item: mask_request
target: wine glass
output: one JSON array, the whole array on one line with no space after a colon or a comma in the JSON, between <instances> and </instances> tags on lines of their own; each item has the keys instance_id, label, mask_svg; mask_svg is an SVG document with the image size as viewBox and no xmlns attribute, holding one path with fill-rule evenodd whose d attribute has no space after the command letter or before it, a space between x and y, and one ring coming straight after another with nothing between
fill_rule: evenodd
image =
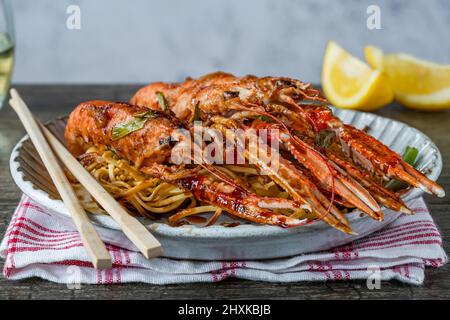
<instances>
[{"instance_id":1,"label":"wine glass","mask_svg":"<svg viewBox=\"0 0 450 320\"><path fill-rule=\"evenodd\" d=\"M0 0L0 110L3 105L4 101L7 96L14 64L14 29L12 11L11 5L11 1L7 0Z\"/></svg>"}]
</instances>

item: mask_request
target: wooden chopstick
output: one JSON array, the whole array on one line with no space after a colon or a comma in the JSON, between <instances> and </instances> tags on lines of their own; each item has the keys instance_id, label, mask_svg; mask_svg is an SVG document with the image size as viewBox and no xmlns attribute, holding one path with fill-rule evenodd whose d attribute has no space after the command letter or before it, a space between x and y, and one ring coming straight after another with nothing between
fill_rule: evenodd
<instances>
[{"instance_id":1,"label":"wooden chopstick","mask_svg":"<svg viewBox=\"0 0 450 320\"><path fill-rule=\"evenodd\" d=\"M98 182L78 161L64 146L47 128L40 124L42 131L47 139L48 143L52 146L53 150L71 173L85 188L102 207L121 227L126 236L133 242L146 258L151 258L161 256L163 252L161 245L157 239L135 218L130 215ZM11 95L21 104L26 105L15 90L11 88Z\"/></svg>"},{"instance_id":2,"label":"wooden chopstick","mask_svg":"<svg viewBox=\"0 0 450 320\"><path fill-rule=\"evenodd\" d=\"M127 211L92 177L77 160L62 144L53 134L40 123L40 127L48 142L60 159L73 175L111 216L122 228L127 237L133 242L146 258L150 258L162 255L163 253L161 245L155 237L135 218L129 215ZM11 95L14 99L13 104L27 108L25 104L15 89L11 89Z\"/></svg>"},{"instance_id":3,"label":"wooden chopstick","mask_svg":"<svg viewBox=\"0 0 450 320\"><path fill-rule=\"evenodd\" d=\"M110 255L78 199L72 187L58 161L30 111L20 98L16 90L11 88L11 96L10 105L18 115L35 147L50 175L65 205L69 211L83 243L90 257L95 268L100 269L109 269L113 266Z\"/></svg>"},{"instance_id":4,"label":"wooden chopstick","mask_svg":"<svg viewBox=\"0 0 450 320\"><path fill-rule=\"evenodd\" d=\"M41 129L55 152L73 175L86 189L112 218L121 226L124 233L136 246L146 258L154 258L163 254L162 246L156 238L135 218L130 215L98 182L78 161L62 144L50 131L41 124Z\"/></svg>"}]
</instances>

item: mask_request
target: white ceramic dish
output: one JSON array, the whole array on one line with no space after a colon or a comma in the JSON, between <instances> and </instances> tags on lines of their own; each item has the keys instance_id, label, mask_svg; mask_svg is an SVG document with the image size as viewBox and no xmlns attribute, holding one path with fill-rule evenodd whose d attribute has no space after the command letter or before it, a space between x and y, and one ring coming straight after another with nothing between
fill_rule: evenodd
<instances>
[{"instance_id":1,"label":"white ceramic dish","mask_svg":"<svg viewBox=\"0 0 450 320\"><path fill-rule=\"evenodd\" d=\"M347 243L376 231L398 218L401 214L392 212L385 215L385 221L377 222L366 216L362 216L359 211L355 211L347 216L353 229L358 235L347 235L332 228L320 221L315 222L303 227L287 229L271 226L248 224L240 225L232 228L216 225L205 228L193 225L188 225L177 227L172 227L162 222L143 221L162 243L167 257L212 260L264 259L284 257L309 252L329 249ZM335 110L336 115L346 123L351 124L359 128L369 127L368 132L397 152L402 153L408 145L414 146L420 150L417 168L426 174L431 180L437 180L442 168L442 157L436 145L423 133L403 123L372 114L345 110ZM48 193L37 187L25 178L18 158L22 146L27 137L26 135L13 149L10 159L10 168L13 179L21 190L35 201L50 209L52 213L67 217L71 216L61 200L52 199ZM97 224L112 229L119 229L118 225L108 216L91 215L92 220ZM407 200L420 196L423 192L418 189L412 189L403 198Z\"/></svg>"}]
</instances>

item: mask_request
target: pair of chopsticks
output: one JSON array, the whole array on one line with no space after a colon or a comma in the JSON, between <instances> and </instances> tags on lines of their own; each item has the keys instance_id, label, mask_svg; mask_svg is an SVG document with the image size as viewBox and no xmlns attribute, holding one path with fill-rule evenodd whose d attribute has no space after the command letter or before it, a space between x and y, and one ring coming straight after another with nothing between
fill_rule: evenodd
<instances>
[{"instance_id":1,"label":"pair of chopsticks","mask_svg":"<svg viewBox=\"0 0 450 320\"><path fill-rule=\"evenodd\" d=\"M18 115L28 134L50 175L65 205L69 211L83 243L96 269L110 269L112 265L111 257L77 197L63 170L59 164L58 157L65 166L102 207L121 227L126 236L131 240L147 259L162 255L163 251L160 243L137 219L129 215L127 211L105 190L51 132L40 123L32 114L16 90L10 89L11 98L9 103Z\"/></svg>"}]
</instances>

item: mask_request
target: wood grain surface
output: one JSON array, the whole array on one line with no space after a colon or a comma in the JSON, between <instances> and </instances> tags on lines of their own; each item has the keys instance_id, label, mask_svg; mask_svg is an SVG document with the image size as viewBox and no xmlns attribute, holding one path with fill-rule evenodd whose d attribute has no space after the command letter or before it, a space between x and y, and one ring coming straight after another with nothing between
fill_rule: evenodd
<instances>
[{"instance_id":1,"label":"wood grain surface","mask_svg":"<svg viewBox=\"0 0 450 320\"><path fill-rule=\"evenodd\" d=\"M0 299L196 299L363 299L450 299L450 264L438 269L427 269L424 286L408 286L395 281L382 283L380 290L369 290L363 281L324 283L292 283L288 284L255 282L231 279L217 284L189 284L160 286L143 284L125 284L109 286L83 285L80 290L70 290L66 286L52 283L38 279L30 279L18 281L10 281L0 276ZM95 99L127 101L140 85L115 85L111 86L95 85L21 85L16 87L34 114L44 122L67 114L81 101ZM449 253L450 219L450 112L426 113L409 110L394 104L383 109L377 114L402 121L426 133L437 145L443 154L444 166L439 182L445 188L447 196L442 199L426 196L426 200L434 218L443 236L445 250ZM9 171L9 157L12 149L25 132L17 117L9 106L4 106L0 113L0 237L2 237L20 197L21 193L12 181ZM0 261L0 267L3 268L3 261Z\"/></svg>"}]
</instances>

